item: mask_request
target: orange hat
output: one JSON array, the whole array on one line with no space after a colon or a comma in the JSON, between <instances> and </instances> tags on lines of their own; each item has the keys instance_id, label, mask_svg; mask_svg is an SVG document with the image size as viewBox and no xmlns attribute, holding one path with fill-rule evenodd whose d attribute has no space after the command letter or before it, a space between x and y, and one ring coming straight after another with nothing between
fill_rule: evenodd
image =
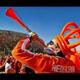
<instances>
[{"instance_id":1,"label":"orange hat","mask_svg":"<svg viewBox=\"0 0 80 80\"><path fill-rule=\"evenodd\" d=\"M59 36L58 34L54 39L53 37L52 41L59 46L61 51L62 51L64 55L72 54L76 53L76 51L75 47L79 45L80 45L80 41L76 42L72 44L69 43L69 39L78 38L80 38L80 29L77 24L73 22L70 22L66 24L62 30ZM67 32L68 30L71 32ZM74 37L75 32L76 34ZM72 25L73 27L74 28L71 27ZM68 33L66 34L65 35L66 32Z\"/></svg>"}]
</instances>

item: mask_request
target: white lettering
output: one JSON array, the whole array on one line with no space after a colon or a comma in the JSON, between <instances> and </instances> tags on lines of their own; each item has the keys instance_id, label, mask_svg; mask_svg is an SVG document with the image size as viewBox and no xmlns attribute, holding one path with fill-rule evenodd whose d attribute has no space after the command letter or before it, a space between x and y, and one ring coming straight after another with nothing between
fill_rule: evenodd
<instances>
[{"instance_id":1,"label":"white lettering","mask_svg":"<svg viewBox=\"0 0 80 80\"><path fill-rule=\"evenodd\" d=\"M52 70L52 71L56 72L67 73L71 73L75 72L75 66L69 66L57 65L53 65Z\"/></svg>"}]
</instances>

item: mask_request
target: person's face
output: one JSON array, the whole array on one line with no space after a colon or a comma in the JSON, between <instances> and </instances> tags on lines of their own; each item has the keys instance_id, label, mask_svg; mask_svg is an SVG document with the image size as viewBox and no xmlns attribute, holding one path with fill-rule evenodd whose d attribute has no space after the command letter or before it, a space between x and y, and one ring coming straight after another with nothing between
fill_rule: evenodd
<instances>
[{"instance_id":1,"label":"person's face","mask_svg":"<svg viewBox=\"0 0 80 80\"><path fill-rule=\"evenodd\" d=\"M51 49L55 50L55 48L54 44L49 44L48 47L53 48Z\"/></svg>"},{"instance_id":2,"label":"person's face","mask_svg":"<svg viewBox=\"0 0 80 80\"><path fill-rule=\"evenodd\" d=\"M57 46L56 42L50 41L48 45L48 47L52 48L53 50L59 52L60 50L61 49Z\"/></svg>"},{"instance_id":3,"label":"person's face","mask_svg":"<svg viewBox=\"0 0 80 80\"><path fill-rule=\"evenodd\" d=\"M51 41L48 43L48 47L55 49L55 45L53 41Z\"/></svg>"}]
</instances>

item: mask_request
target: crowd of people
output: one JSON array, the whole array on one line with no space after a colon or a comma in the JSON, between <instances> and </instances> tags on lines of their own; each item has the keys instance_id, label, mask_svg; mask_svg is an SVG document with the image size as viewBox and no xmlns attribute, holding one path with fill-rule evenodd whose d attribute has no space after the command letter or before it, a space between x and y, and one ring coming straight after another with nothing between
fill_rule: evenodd
<instances>
[{"instance_id":1,"label":"crowd of people","mask_svg":"<svg viewBox=\"0 0 80 80\"><path fill-rule=\"evenodd\" d=\"M26 66L27 65L22 64L18 61L11 55L6 55L4 58L1 54L0 56L0 73L3 74L3 73L6 74L10 74L14 73L21 74L27 73L28 74L34 73L34 71Z\"/></svg>"}]
</instances>

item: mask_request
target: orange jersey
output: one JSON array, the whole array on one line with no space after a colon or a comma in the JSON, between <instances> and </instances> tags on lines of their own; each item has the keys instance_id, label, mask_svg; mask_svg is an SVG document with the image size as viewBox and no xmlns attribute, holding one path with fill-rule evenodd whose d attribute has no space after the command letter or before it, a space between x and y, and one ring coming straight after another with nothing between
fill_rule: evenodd
<instances>
[{"instance_id":1,"label":"orange jersey","mask_svg":"<svg viewBox=\"0 0 80 80\"><path fill-rule=\"evenodd\" d=\"M62 58L51 56L47 54L41 54L43 53L39 54L35 54L31 52L28 50L26 50L30 44L30 39L28 37L24 37L26 38L21 39L16 46L12 51L12 53L13 57L17 59L17 60L23 64L25 64L29 67L35 71L35 73L75 73L76 71L76 73L80 72L76 67L74 63L70 60L66 58Z\"/></svg>"},{"instance_id":2,"label":"orange jersey","mask_svg":"<svg viewBox=\"0 0 80 80\"><path fill-rule=\"evenodd\" d=\"M4 64L5 60L5 58L2 58L2 60L0 60L0 66L2 66Z\"/></svg>"},{"instance_id":3,"label":"orange jersey","mask_svg":"<svg viewBox=\"0 0 80 80\"><path fill-rule=\"evenodd\" d=\"M73 62L76 66L79 71L80 69L80 54L78 53L73 54L75 55L70 55L70 57L69 57L72 62L73 60Z\"/></svg>"}]
</instances>

